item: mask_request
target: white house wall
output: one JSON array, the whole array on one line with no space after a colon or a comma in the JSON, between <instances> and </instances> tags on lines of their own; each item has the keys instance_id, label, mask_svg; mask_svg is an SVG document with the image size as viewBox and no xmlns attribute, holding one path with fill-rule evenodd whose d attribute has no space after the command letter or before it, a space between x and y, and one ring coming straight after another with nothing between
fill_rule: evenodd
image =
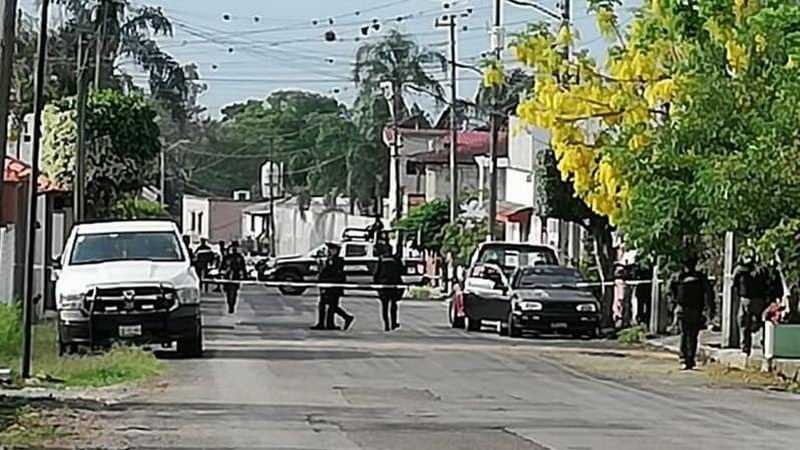
<instances>
[{"instance_id":1,"label":"white house wall","mask_svg":"<svg viewBox=\"0 0 800 450\"><path fill-rule=\"evenodd\" d=\"M192 238L192 242L196 243L202 238L208 239L210 226L210 199L188 195L184 195L182 203L182 234L188 235Z\"/></svg>"}]
</instances>

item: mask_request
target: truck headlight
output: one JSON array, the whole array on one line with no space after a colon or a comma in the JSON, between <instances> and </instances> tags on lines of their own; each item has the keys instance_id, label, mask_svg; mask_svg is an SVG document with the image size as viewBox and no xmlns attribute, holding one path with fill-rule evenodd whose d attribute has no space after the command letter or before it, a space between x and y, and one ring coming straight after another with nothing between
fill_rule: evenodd
<instances>
[{"instance_id":1,"label":"truck headlight","mask_svg":"<svg viewBox=\"0 0 800 450\"><path fill-rule=\"evenodd\" d=\"M73 310L82 309L85 297L86 294L80 293L78 294L74 294L60 295L57 301L57 310Z\"/></svg>"},{"instance_id":2,"label":"truck headlight","mask_svg":"<svg viewBox=\"0 0 800 450\"><path fill-rule=\"evenodd\" d=\"M186 288L182 288L177 290L177 296L179 304L195 304L199 303L199 289L194 287L188 287Z\"/></svg>"},{"instance_id":3,"label":"truck headlight","mask_svg":"<svg viewBox=\"0 0 800 450\"><path fill-rule=\"evenodd\" d=\"M517 303L518 307L523 311L542 311L543 307L542 303L533 301L522 301Z\"/></svg>"},{"instance_id":4,"label":"truck headlight","mask_svg":"<svg viewBox=\"0 0 800 450\"><path fill-rule=\"evenodd\" d=\"M597 306L593 303L588 303L584 304L579 304L577 307L577 311L580 312L597 312Z\"/></svg>"}]
</instances>

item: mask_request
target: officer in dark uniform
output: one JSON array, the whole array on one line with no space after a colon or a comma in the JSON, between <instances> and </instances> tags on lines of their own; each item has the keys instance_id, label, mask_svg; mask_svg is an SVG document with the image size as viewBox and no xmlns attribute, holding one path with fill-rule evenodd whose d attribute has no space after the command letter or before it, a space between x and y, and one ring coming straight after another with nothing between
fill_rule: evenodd
<instances>
[{"instance_id":1,"label":"officer in dark uniform","mask_svg":"<svg viewBox=\"0 0 800 450\"><path fill-rule=\"evenodd\" d=\"M201 280L208 279L209 269L213 263L215 256L211 248L208 244L207 239L202 238L198 246L195 251L196 261L196 269ZM208 283L202 282L203 291L208 292Z\"/></svg>"},{"instance_id":2,"label":"officer in dark uniform","mask_svg":"<svg viewBox=\"0 0 800 450\"><path fill-rule=\"evenodd\" d=\"M390 285L398 285L402 283L403 266L398 254L392 254L391 247L389 245L376 247L379 259L376 271L374 275L374 282L377 284ZM398 308L397 303L402 297L403 289L398 289L386 288L378 291L382 309L382 315L385 331L390 331L399 328L397 316Z\"/></svg>"},{"instance_id":3,"label":"officer in dark uniform","mask_svg":"<svg viewBox=\"0 0 800 450\"><path fill-rule=\"evenodd\" d=\"M709 316L713 317L715 313L715 306L712 287L706 275L696 269L698 258L694 255L689 255L685 260L683 268L673 278L670 283L670 291L673 301L676 305L675 312L681 332L680 349L681 369L690 370L695 367L699 332L705 326L706 320L703 314L706 306L709 310Z\"/></svg>"},{"instance_id":4,"label":"officer in dark uniform","mask_svg":"<svg viewBox=\"0 0 800 450\"><path fill-rule=\"evenodd\" d=\"M752 334L758 327L761 314L765 305L764 298L766 293L763 286L759 286L760 282L752 255L741 256L733 274L733 287L739 299L738 319L740 335L740 349L746 354L750 355L752 342Z\"/></svg>"},{"instance_id":5,"label":"officer in dark uniform","mask_svg":"<svg viewBox=\"0 0 800 450\"><path fill-rule=\"evenodd\" d=\"M380 241L382 237L382 233L384 228L383 222L379 216L375 216L375 222L368 227L367 228L368 236L368 240L374 243L376 243Z\"/></svg>"},{"instance_id":6,"label":"officer in dark uniform","mask_svg":"<svg viewBox=\"0 0 800 450\"><path fill-rule=\"evenodd\" d=\"M234 281L244 280L246 277L246 266L245 259L239 251L239 246L237 241L232 241L228 250L222 259L221 272L227 280ZM235 306L237 301L238 292L240 287L239 283L225 283L224 288L229 314L233 314L235 310Z\"/></svg>"},{"instance_id":7,"label":"officer in dark uniform","mask_svg":"<svg viewBox=\"0 0 800 450\"><path fill-rule=\"evenodd\" d=\"M349 314L339 306L340 298L343 294L343 288L337 287L320 289L320 302L318 308L318 323L311 329L338 329L335 323L335 315L338 315L344 319L343 329L347 330L354 320L354 316ZM328 255L322 265L318 279L322 283L342 283L346 282L346 277L344 269L344 259L339 256L340 246L335 243L327 243Z\"/></svg>"}]
</instances>

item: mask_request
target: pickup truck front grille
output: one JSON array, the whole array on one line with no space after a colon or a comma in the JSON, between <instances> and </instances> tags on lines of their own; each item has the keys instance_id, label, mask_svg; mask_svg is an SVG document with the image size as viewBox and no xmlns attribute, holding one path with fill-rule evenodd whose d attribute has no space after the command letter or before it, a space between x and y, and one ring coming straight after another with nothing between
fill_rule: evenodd
<instances>
[{"instance_id":1,"label":"pickup truck front grille","mask_svg":"<svg viewBox=\"0 0 800 450\"><path fill-rule=\"evenodd\" d=\"M174 307L177 301L177 295L174 288L156 285L147 285L145 286L117 287L96 287L89 292L85 300L85 308L95 314L133 314L163 312L168 311Z\"/></svg>"}]
</instances>

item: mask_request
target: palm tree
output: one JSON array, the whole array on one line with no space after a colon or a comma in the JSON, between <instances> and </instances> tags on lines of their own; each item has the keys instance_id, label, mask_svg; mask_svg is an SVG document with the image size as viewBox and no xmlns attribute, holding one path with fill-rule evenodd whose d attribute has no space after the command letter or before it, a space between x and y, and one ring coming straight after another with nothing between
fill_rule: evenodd
<instances>
[{"instance_id":1,"label":"palm tree","mask_svg":"<svg viewBox=\"0 0 800 450\"><path fill-rule=\"evenodd\" d=\"M135 6L128 0L55 0L65 11L67 18L62 28L74 37L77 47L77 36L82 33L88 41L86 63L88 68L95 69L99 54L100 67L99 87L124 88L130 81L127 76L115 74L116 64L120 56L130 57L136 65L148 72L151 95L166 104L175 119L180 123L184 122L196 92L193 87L198 78L196 71L181 65L159 47L154 38L158 36L172 36L173 26L160 7Z\"/></svg>"},{"instance_id":2,"label":"palm tree","mask_svg":"<svg viewBox=\"0 0 800 450\"><path fill-rule=\"evenodd\" d=\"M397 113L397 122L411 115L411 108L404 99L404 88L410 88L418 92L429 93L437 99L444 97L444 88L425 69L426 64L438 64L442 70L446 70L447 60L441 53L420 47L411 39L396 30L391 30L386 37L376 42L363 44L357 51L353 75L360 97L373 98L380 93L380 84L386 81L391 82L394 94L392 107Z\"/></svg>"}]
</instances>

